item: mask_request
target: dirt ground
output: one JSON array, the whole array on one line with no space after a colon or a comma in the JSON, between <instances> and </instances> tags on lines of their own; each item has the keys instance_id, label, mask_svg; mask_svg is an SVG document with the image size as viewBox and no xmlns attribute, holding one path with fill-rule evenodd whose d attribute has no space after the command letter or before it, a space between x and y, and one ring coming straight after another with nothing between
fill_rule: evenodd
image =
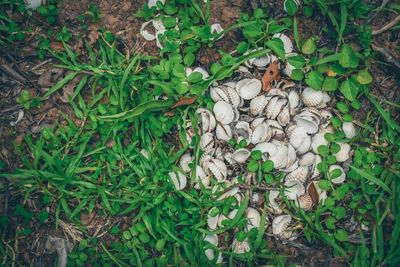
<instances>
[{"instance_id":1,"label":"dirt ground","mask_svg":"<svg viewBox=\"0 0 400 267\"><path fill-rule=\"evenodd\" d=\"M147 42L140 36L139 31L143 20L133 15L143 6L144 0L116 0L112 1L96 0L62 0L60 6L58 19L55 27L48 24L37 14L27 23L33 27L33 31L24 42L15 47L5 47L0 50L0 64L9 67L19 74L22 78L0 69L0 157L6 164L6 171L12 171L22 164L13 143L21 144L25 134L40 135L41 127L52 125L55 121L64 122L59 110L73 118L73 109L65 103L65 97L59 93L54 94L37 109L25 110L15 101L22 90L28 90L32 96L40 96L68 73L53 66L57 63L54 58L47 56L43 59L37 58L38 36L44 36L50 28L57 33L64 25L76 36L81 33L77 17L89 9L90 3L94 3L103 16L98 23L87 22L88 28L83 37L93 44L99 36L97 32L100 26L119 36L118 45L121 50L130 51L137 49L144 53L157 55L157 48L154 42ZM10 223L1 231L5 240L16 238L20 241L17 258L27 266L47 266L54 265L55 255L44 254L44 243L48 235L63 236L67 231L74 233L69 223L55 231L53 219L43 224L33 220L29 223L33 233L24 237L17 234L23 218L10 215ZM282 10L283 1L243 0L211 0L210 23L220 23L224 29L235 24L241 13L253 13L253 9L266 5L266 11L269 16L281 19L284 14ZM303 262L303 266L342 266L344 262L332 256L332 250L321 244L317 244L313 247L304 246L300 240L283 244L271 237L268 241L269 247L273 251L294 256L294 259ZM375 78L371 90L373 94L400 104L400 71L392 66L371 62L371 72ZM216 43L216 48L199 50L199 63L208 67L220 58L217 48L221 48L226 52L231 52L242 39L241 30L234 30L225 35L223 39ZM109 243L113 238L108 234L102 235L110 225L121 225L122 229L128 217L120 217L111 222L100 216L81 219L87 222L89 234L97 234ZM319 36L323 41L326 34L322 31L322 27L327 27L326 22L320 18L308 18L300 15L297 19L299 26L299 34L301 38ZM376 45L388 49L400 61L400 40L399 31L387 31L374 37ZM11 189L0 192L1 215L10 214L18 203L22 203L24 197L22 189ZM372 29L378 29L390 22L397 14L392 13L384 13L376 16L371 23ZM39 196L32 194L27 201L32 212L37 212L42 208ZM356 119L363 121L367 113L371 108L366 100L362 100L362 109L354 114ZM76 52L84 53L83 42L74 39L71 44ZM321 47L331 49L335 47L335 42L321 42ZM15 126L9 124L15 122L23 109L23 118ZM56 207L49 206L49 214L54 215ZM385 62L384 57L378 55L379 62ZM83 236L76 232L77 241ZM3 180L3 188L7 188L7 182ZM293 35L289 34L293 41Z\"/></svg>"}]
</instances>

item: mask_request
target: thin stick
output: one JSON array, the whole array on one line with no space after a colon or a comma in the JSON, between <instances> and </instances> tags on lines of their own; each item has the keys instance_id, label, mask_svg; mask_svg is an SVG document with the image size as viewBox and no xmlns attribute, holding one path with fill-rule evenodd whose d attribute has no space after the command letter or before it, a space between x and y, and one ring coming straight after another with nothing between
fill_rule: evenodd
<instances>
[{"instance_id":1,"label":"thin stick","mask_svg":"<svg viewBox=\"0 0 400 267\"><path fill-rule=\"evenodd\" d=\"M372 31L372 35L377 35L384 32L388 30L395 25L400 21L400 15L398 15L395 19L383 27L381 29Z\"/></svg>"}]
</instances>

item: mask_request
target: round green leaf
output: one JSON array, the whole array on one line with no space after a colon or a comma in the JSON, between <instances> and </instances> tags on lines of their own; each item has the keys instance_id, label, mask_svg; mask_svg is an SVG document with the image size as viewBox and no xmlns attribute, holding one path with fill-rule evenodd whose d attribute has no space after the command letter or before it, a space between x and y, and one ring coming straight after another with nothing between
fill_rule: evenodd
<instances>
[{"instance_id":1,"label":"round green leaf","mask_svg":"<svg viewBox=\"0 0 400 267\"><path fill-rule=\"evenodd\" d=\"M165 239L161 239L157 240L155 247L157 251L161 251L163 250L167 240Z\"/></svg>"},{"instance_id":2,"label":"round green leaf","mask_svg":"<svg viewBox=\"0 0 400 267\"><path fill-rule=\"evenodd\" d=\"M240 230L237 234L237 241L242 242L243 242L243 241L246 237L246 233L242 230Z\"/></svg>"},{"instance_id":3,"label":"round green leaf","mask_svg":"<svg viewBox=\"0 0 400 267\"><path fill-rule=\"evenodd\" d=\"M349 109L346 103L342 101L341 101L339 102L338 102L336 106L337 106L338 110L343 113L347 113L349 110Z\"/></svg>"},{"instance_id":4,"label":"round green leaf","mask_svg":"<svg viewBox=\"0 0 400 267\"><path fill-rule=\"evenodd\" d=\"M251 155L252 159L256 160L260 160L262 158L262 154L261 151L257 150L255 150L251 152Z\"/></svg>"},{"instance_id":5,"label":"round green leaf","mask_svg":"<svg viewBox=\"0 0 400 267\"><path fill-rule=\"evenodd\" d=\"M262 168L263 172L269 172L273 170L274 166L274 162L270 160L268 160L262 163Z\"/></svg>"},{"instance_id":6,"label":"round green leaf","mask_svg":"<svg viewBox=\"0 0 400 267\"><path fill-rule=\"evenodd\" d=\"M346 209L344 207L338 206L340 207L336 207L334 210L334 214L337 219L341 219L345 217L346 213Z\"/></svg>"},{"instance_id":7,"label":"round green leaf","mask_svg":"<svg viewBox=\"0 0 400 267\"><path fill-rule=\"evenodd\" d=\"M306 61L303 56L297 55L296 56L292 56L287 59L288 63L295 67L295 68L299 69L303 67L306 63Z\"/></svg>"},{"instance_id":8,"label":"round green leaf","mask_svg":"<svg viewBox=\"0 0 400 267\"><path fill-rule=\"evenodd\" d=\"M340 87L340 91L348 100L353 101L354 101L357 95L359 89L357 83L352 79L348 79L350 80L343 81Z\"/></svg>"},{"instance_id":9,"label":"round green leaf","mask_svg":"<svg viewBox=\"0 0 400 267\"><path fill-rule=\"evenodd\" d=\"M330 188L330 182L327 180L323 179L324 180L320 180L318 183L318 187L320 187L320 189L325 190L329 190Z\"/></svg>"},{"instance_id":10,"label":"round green leaf","mask_svg":"<svg viewBox=\"0 0 400 267\"><path fill-rule=\"evenodd\" d=\"M334 234L335 238L339 241L343 242L347 241L348 235L346 231L342 229L337 229L339 230L335 233Z\"/></svg>"},{"instance_id":11,"label":"round green leaf","mask_svg":"<svg viewBox=\"0 0 400 267\"><path fill-rule=\"evenodd\" d=\"M324 79L323 75L320 72L316 71L312 71L308 73L307 72L305 80L307 85L308 85L315 90L320 90Z\"/></svg>"},{"instance_id":12,"label":"round green leaf","mask_svg":"<svg viewBox=\"0 0 400 267\"><path fill-rule=\"evenodd\" d=\"M268 184L272 184L274 181L274 176L271 174L265 174L264 177L266 183Z\"/></svg>"},{"instance_id":13,"label":"round green leaf","mask_svg":"<svg viewBox=\"0 0 400 267\"><path fill-rule=\"evenodd\" d=\"M335 225L336 219L332 217L328 217L325 222L326 227L331 230L335 229L336 227Z\"/></svg>"},{"instance_id":14,"label":"round green leaf","mask_svg":"<svg viewBox=\"0 0 400 267\"><path fill-rule=\"evenodd\" d=\"M163 25L167 28L172 28L176 26L176 18L174 17L164 17L162 20Z\"/></svg>"},{"instance_id":15,"label":"round green leaf","mask_svg":"<svg viewBox=\"0 0 400 267\"><path fill-rule=\"evenodd\" d=\"M350 114L345 114L343 117L343 121L346 122L352 122L354 119L352 115Z\"/></svg>"},{"instance_id":16,"label":"round green leaf","mask_svg":"<svg viewBox=\"0 0 400 267\"><path fill-rule=\"evenodd\" d=\"M256 160L251 160L247 165L247 169L251 172L256 172L258 169L258 164Z\"/></svg>"},{"instance_id":17,"label":"round green leaf","mask_svg":"<svg viewBox=\"0 0 400 267\"><path fill-rule=\"evenodd\" d=\"M340 151L340 145L339 145L335 143L333 145L332 143L330 149L331 153L336 153Z\"/></svg>"},{"instance_id":18,"label":"round green leaf","mask_svg":"<svg viewBox=\"0 0 400 267\"><path fill-rule=\"evenodd\" d=\"M199 72L193 72L189 75L188 80L191 83L197 83L201 81L202 81L203 75Z\"/></svg>"},{"instance_id":19,"label":"round green leaf","mask_svg":"<svg viewBox=\"0 0 400 267\"><path fill-rule=\"evenodd\" d=\"M340 119L336 117L331 117L330 120L332 124L332 125L335 129L339 129L341 127L342 123Z\"/></svg>"},{"instance_id":20,"label":"round green leaf","mask_svg":"<svg viewBox=\"0 0 400 267\"><path fill-rule=\"evenodd\" d=\"M316 48L315 40L312 38L310 38L306 40L302 47L302 53L308 55L309 55L315 52L317 47Z\"/></svg>"},{"instance_id":21,"label":"round green leaf","mask_svg":"<svg viewBox=\"0 0 400 267\"><path fill-rule=\"evenodd\" d=\"M248 51L248 50L250 46L247 42L242 41L242 42L239 43L237 47L237 53L242 54Z\"/></svg>"},{"instance_id":22,"label":"round green leaf","mask_svg":"<svg viewBox=\"0 0 400 267\"><path fill-rule=\"evenodd\" d=\"M294 80L299 81L303 80L304 76L303 72L299 69L294 69L293 71L292 69L291 78Z\"/></svg>"},{"instance_id":23,"label":"round green leaf","mask_svg":"<svg viewBox=\"0 0 400 267\"><path fill-rule=\"evenodd\" d=\"M148 235L145 231L143 234L142 232L139 236L139 240L143 243L147 243L151 240L150 239L149 233Z\"/></svg>"},{"instance_id":24,"label":"round green leaf","mask_svg":"<svg viewBox=\"0 0 400 267\"><path fill-rule=\"evenodd\" d=\"M195 57L193 53L190 52L186 54L184 58L184 64L187 66L191 66L193 63L195 59Z\"/></svg>"},{"instance_id":25,"label":"round green leaf","mask_svg":"<svg viewBox=\"0 0 400 267\"><path fill-rule=\"evenodd\" d=\"M132 239L130 238L132 237L129 231L124 231L123 234L123 238L126 240Z\"/></svg>"},{"instance_id":26,"label":"round green leaf","mask_svg":"<svg viewBox=\"0 0 400 267\"><path fill-rule=\"evenodd\" d=\"M177 85L176 84L175 90L178 94L182 95L189 91L189 88L186 82L182 82L184 83L181 83Z\"/></svg>"},{"instance_id":27,"label":"round green leaf","mask_svg":"<svg viewBox=\"0 0 400 267\"><path fill-rule=\"evenodd\" d=\"M323 83L322 88L323 90L328 91L334 91L338 88L338 84L337 80L333 77L328 77L330 76L326 77Z\"/></svg>"},{"instance_id":28,"label":"round green leaf","mask_svg":"<svg viewBox=\"0 0 400 267\"><path fill-rule=\"evenodd\" d=\"M331 180L335 179L341 176L342 172L340 169L335 169L331 171L329 176Z\"/></svg>"},{"instance_id":29,"label":"round green leaf","mask_svg":"<svg viewBox=\"0 0 400 267\"><path fill-rule=\"evenodd\" d=\"M284 2L287 13L292 16L293 15L298 11L298 7L295 1L293 0L287 0Z\"/></svg>"},{"instance_id":30,"label":"round green leaf","mask_svg":"<svg viewBox=\"0 0 400 267\"><path fill-rule=\"evenodd\" d=\"M357 100L353 100L355 101L351 102L351 106L355 109L357 110L360 109L361 105L359 101Z\"/></svg>"},{"instance_id":31,"label":"round green leaf","mask_svg":"<svg viewBox=\"0 0 400 267\"><path fill-rule=\"evenodd\" d=\"M358 73L357 78L356 78L359 83L362 84L367 84L371 83L373 79L372 77L367 70L360 70Z\"/></svg>"}]
</instances>

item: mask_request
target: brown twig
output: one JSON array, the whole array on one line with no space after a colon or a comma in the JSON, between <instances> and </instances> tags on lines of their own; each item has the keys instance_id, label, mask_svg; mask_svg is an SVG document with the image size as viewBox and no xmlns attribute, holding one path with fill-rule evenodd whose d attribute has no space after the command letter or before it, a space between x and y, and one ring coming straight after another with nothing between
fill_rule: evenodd
<instances>
[{"instance_id":1,"label":"brown twig","mask_svg":"<svg viewBox=\"0 0 400 267\"><path fill-rule=\"evenodd\" d=\"M387 49L383 47L376 46L376 45L372 43L371 46L374 50L380 52L385 58L386 62L392 64L399 69L400 69L400 61L394 57L392 53Z\"/></svg>"},{"instance_id":2,"label":"brown twig","mask_svg":"<svg viewBox=\"0 0 400 267\"><path fill-rule=\"evenodd\" d=\"M3 177L2 179L4 190L4 200L3 213L3 217L7 217L8 215L8 204L9 196L8 185L8 181L7 179ZM6 239L5 238L7 227L7 223L6 223L3 228L3 229L2 239Z\"/></svg>"},{"instance_id":3,"label":"brown twig","mask_svg":"<svg viewBox=\"0 0 400 267\"><path fill-rule=\"evenodd\" d=\"M392 27L396 25L400 20L400 16L399 14L396 18L389 23L387 24L383 27L377 30L372 31L372 35L377 35L384 32L388 30Z\"/></svg>"},{"instance_id":4,"label":"brown twig","mask_svg":"<svg viewBox=\"0 0 400 267\"><path fill-rule=\"evenodd\" d=\"M369 15L366 21L365 20L365 24L367 24L368 25L375 17L378 13L380 11L376 10L369 14ZM383 0L381 4L378 8L378 9L382 9L383 8L388 4L389 0Z\"/></svg>"}]
</instances>

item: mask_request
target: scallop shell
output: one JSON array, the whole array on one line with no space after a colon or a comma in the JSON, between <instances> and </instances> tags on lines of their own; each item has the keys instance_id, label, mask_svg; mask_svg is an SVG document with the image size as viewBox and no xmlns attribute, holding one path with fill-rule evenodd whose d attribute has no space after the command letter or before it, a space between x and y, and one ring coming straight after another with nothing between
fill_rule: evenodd
<instances>
[{"instance_id":1,"label":"scallop shell","mask_svg":"<svg viewBox=\"0 0 400 267\"><path fill-rule=\"evenodd\" d=\"M303 209L305 211L311 210L313 203L311 196L307 194L303 194L305 195L301 195L298 199L298 203L301 209Z\"/></svg>"},{"instance_id":2,"label":"scallop shell","mask_svg":"<svg viewBox=\"0 0 400 267\"><path fill-rule=\"evenodd\" d=\"M251 143L256 145L256 144L267 141L268 140L271 138L271 131L270 131L268 126L264 123L263 123L259 125L253 130L251 137Z\"/></svg>"},{"instance_id":3,"label":"scallop shell","mask_svg":"<svg viewBox=\"0 0 400 267\"><path fill-rule=\"evenodd\" d=\"M311 137L307 135L303 141L303 142L296 150L299 155L303 154L309 151L311 144Z\"/></svg>"},{"instance_id":4,"label":"scallop shell","mask_svg":"<svg viewBox=\"0 0 400 267\"><path fill-rule=\"evenodd\" d=\"M205 188L208 188L210 184L210 177L207 175L205 173L202 167L198 166L196 166L196 176L195 180L196 184L195 184L194 188L198 189L202 188L200 186L199 179L200 179L202 184L203 184Z\"/></svg>"},{"instance_id":5,"label":"scallop shell","mask_svg":"<svg viewBox=\"0 0 400 267\"><path fill-rule=\"evenodd\" d=\"M284 185L288 188L286 188L284 193L288 199L292 200L296 200L300 195L304 194L305 190L305 189L302 183L294 179L292 180L286 180Z\"/></svg>"},{"instance_id":6,"label":"scallop shell","mask_svg":"<svg viewBox=\"0 0 400 267\"><path fill-rule=\"evenodd\" d=\"M193 162L193 159L190 153L186 153L182 155L179 161L179 165L184 172L189 173L191 169L190 170L189 164Z\"/></svg>"},{"instance_id":7,"label":"scallop shell","mask_svg":"<svg viewBox=\"0 0 400 267\"><path fill-rule=\"evenodd\" d=\"M264 67L268 65L271 61L271 57L267 54L261 57L255 58L252 60L252 64L255 66L260 67L258 68L263 67Z\"/></svg>"},{"instance_id":8,"label":"scallop shell","mask_svg":"<svg viewBox=\"0 0 400 267\"><path fill-rule=\"evenodd\" d=\"M320 123L320 119L317 115L312 112L305 110L293 118L293 121L295 121L297 125L302 127L306 129L307 133L312 134L314 134L318 132Z\"/></svg>"},{"instance_id":9,"label":"scallop shell","mask_svg":"<svg viewBox=\"0 0 400 267\"><path fill-rule=\"evenodd\" d=\"M323 133L318 133L314 135L312 139L311 147L314 153L318 154L318 147L322 145L328 145L328 142L325 138Z\"/></svg>"},{"instance_id":10,"label":"scallop shell","mask_svg":"<svg viewBox=\"0 0 400 267\"><path fill-rule=\"evenodd\" d=\"M297 160L297 157L296 152L292 145L290 143L287 145L288 151L287 159L286 170L295 164Z\"/></svg>"},{"instance_id":11,"label":"scallop shell","mask_svg":"<svg viewBox=\"0 0 400 267\"><path fill-rule=\"evenodd\" d=\"M342 126L343 131L345 135L345 137L350 139L354 137L356 133L356 130L353 123L351 122L344 122Z\"/></svg>"},{"instance_id":12,"label":"scallop shell","mask_svg":"<svg viewBox=\"0 0 400 267\"><path fill-rule=\"evenodd\" d=\"M199 126L201 130L201 133L210 132L214 130L216 126L216 121L214 116L210 110L203 108L199 108L198 110L197 108L198 120Z\"/></svg>"},{"instance_id":13,"label":"scallop shell","mask_svg":"<svg viewBox=\"0 0 400 267\"><path fill-rule=\"evenodd\" d=\"M212 133L208 132L201 136L200 143L200 149L203 150L204 150L215 147L214 146L214 137Z\"/></svg>"},{"instance_id":14,"label":"scallop shell","mask_svg":"<svg viewBox=\"0 0 400 267\"><path fill-rule=\"evenodd\" d=\"M255 97L260 93L261 89L261 81L257 79L244 79L237 82L236 86L236 90L243 99L247 100L251 99Z\"/></svg>"},{"instance_id":15,"label":"scallop shell","mask_svg":"<svg viewBox=\"0 0 400 267\"><path fill-rule=\"evenodd\" d=\"M291 216L289 215L282 215L275 217L272 223L272 230L273 234L278 236L282 238L290 238L292 234L292 232L290 232L286 231L287 228L291 221Z\"/></svg>"},{"instance_id":16,"label":"scallop shell","mask_svg":"<svg viewBox=\"0 0 400 267\"><path fill-rule=\"evenodd\" d=\"M281 39L284 45L285 54L289 54L293 52L293 45L289 37L284 34L280 33L277 33L273 35L273 38L277 38Z\"/></svg>"},{"instance_id":17,"label":"scallop shell","mask_svg":"<svg viewBox=\"0 0 400 267\"><path fill-rule=\"evenodd\" d=\"M240 163L245 163L250 156L251 153L246 148L242 148L237 150L232 154L232 159L237 162Z\"/></svg>"},{"instance_id":18,"label":"scallop shell","mask_svg":"<svg viewBox=\"0 0 400 267\"><path fill-rule=\"evenodd\" d=\"M302 99L304 104L308 106L316 106L320 105L323 101L324 97L322 91L318 90L315 90L310 87L306 87L303 92L302 95Z\"/></svg>"},{"instance_id":19,"label":"scallop shell","mask_svg":"<svg viewBox=\"0 0 400 267\"><path fill-rule=\"evenodd\" d=\"M247 224L247 230L251 230L253 228L259 228L261 220L261 216L259 212L255 209L250 207L246 209L246 218L248 219Z\"/></svg>"},{"instance_id":20,"label":"scallop shell","mask_svg":"<svg viewBox=\"0 0 400 267\"><path fill-rule=\"evenodd\" d=\"M258 96L257 96L250 101L250 114L253 116L261 115L263 113L264 109L268 102L268 101L265 95L260 95Z\"/></svg>"},{"instance_id":21,"label":"scallop shell","mask_svg":"<svg viewBox=\"0 0 400 267\"><path fill-rule=\"evenodd\" d=\"M223 101L228 103L233 106L231 107L237 108L240 104L241 100L238 94L233 88L229 87L212 87L210 90L210 95L214 102Z\"/></svg>"},{"instance_id":22,"label":"scallop shell","mask_svg":"<svg viewBox=\"0 0 400 267\"><path fill-rule=\"evenodd\" d=\"M321 189L318 185L319 181L314 181L310 183L307 187L307 192L308 196L310 194L309 189L310 185L313 184L317 192L319 199L318 203L319 202L325 203L324 202L327 197L327 191Z\"/></svg>"},{"instance_id":23,"label":"scallop shell","mask_svg":"<svg viewBox=\"0 0 400 267\"><path fill-rule=\"evenodd\" d=\"M290 91L290 93L288 95L288 100L290 108L291 113L297 108L299 107L300 103L300 98L299 94L295 91Z\"/></svg>"},{"instance_id":24,"label":"scallop shell","mask_svg":"<svg viewBox=\"0 0 400 267\"><path fill-rule=\"evenodd\" d=\"M300 147L308 136L306 129L302 127L296 126L297 127L293 127L290 132L289 139L290 144L296 149Z\"/></svg>"},{"instance_id":25,"label":"scallop shell","mask_svg":"<svg viewBox=\"0 0 400 267\"><path fill-rule=\"evenodd\" d=\"M311 152L309 152L305 154L300 158L299 164L300 166L304 166L307 167L313 165L315 161L315 154Z\"/></svg>"},{"instance_id":26,"label":"scallop shell","mask_svg":"<svg viewBox=\"0 0 400 267\"><path fill-rule=\"evenodd\" d=\"M339 143L340 149L340 151L334 154L338 162L343 162L347 161L350 157L350 152L351 148L349 144L345 143Z\"/></svg>"},{"instance_id":27,"label":"scallop shell","mask_svg":"<svg viewBox=\"0 0 400 267\"><path fill-rule=\"evenodd\" d=\"M220 160L216 159L212 159L210 160L209 160L204 168L204 170L208 169L211 174L216 178L218 182L220 182L226 179L227 175L227 168L224 162Z\"/></svg>"},{"instance_id":28,"label":"scallop shell","mask_svg":"<svg viewBox=\"0 0 400 267\"><path fill-rule=\"evenodd\" d=\"M213 207L215 208L210 209L209 214L208 212L207 222L208 228L212 230L216 230L217 228L218 221L220 214L217 214L217 215L213 217L211 216L211 212L216 209L218 208Z\"/></svg>"},{"instance_id":29,"label":"scallop shell","mask_svg":"<svg viewBox=\"0 0 400 267\"><path fill-rule=\"evenodd\" d=\"M270 160L274 162L274 168L278 169L282 169L286 167L288 160L288 146L278 145L276 154L272 155L270 158Z\"/></svg>"},{"instance_id":30,"label":"scallop shell","mask_svg":"<svg viewBox=\"0 0 400 267\"><path fill-rule=\"evenodd\" d=\"M277 119L280 125L285 126L290 122L290 115L289 108L290 107L286 106L280 111L282 112L278 115Z\"/></svg>"},{"instance_id":31,"label":"scallop shell","mask_svg":"<svg viewBox=\"0 0 400 267\"><path fill-rule=\"evenodd\" d=\"M169 172L169 175L174 185L176 190L182 190L186 187L187 183L187 179L185 175L183 173L179 172L177 172L178 174L178 178L175 173L176 172ZM178 180L179 178L179 182Z\"/></svg>"},{"instance_id":32,"label":"scallop shell","mask_svg":"<svg viewBox=\"0 0 400 267\"><path fill-rule=\"evenodd\" d=\"M235 114L233 109L231 105L223 101L218 101L214 106L213 111L215 115L216 120L222 123L223 124L227 124L231 123L234 119L235 118Z\"/></svg>"},{"instance_id":33,"label":"scallop shell","mask_svg":"<svg viewBox=\"0 0 400 267\"><path fill-rule=\"evenodd\" d=\"M232 139L232 130L230 126L231 125L224 125L218 124L216 128L216 138L219 140L229 142L230 139Z\"/></svg>"},{"instance_id":34,"label":"scallop shell","mask_svg":"<svg viewBox=\"0 0 400 267\"><path fill-rule=\"evenodd\" d=\"M278 150L276 145L272 143L266 142L262 143L260 143L256 145L253 149L253 151L254 151L258 150L262 152L262 156L264 161L268 160L270 157L276 154Z\"/></svg>"},{"instance_id":35,"label":"scallop shell","mask_svg":"<svg viewBox=\"0 0 400 267\"><path fill-rule=\"evenodd\" d=\"M266 115L268 119L275 119L281 112L283 108L286 104L287 103L287 99L282 99L278 97L273 97L269 102L266 108Z\"/></svg>"},{"instance_id":36,"label":"scallop shell","mask_svg":"<svg viewBox=\"0 0 400 267\"><path fill-rule=\"evenodd\" d=\"M341 175L339 177L332 179L331 178L331 182L335 184L339 184L343 183L346 177L346 175L342 167L338 165L331 165L329 168L329 176L330 174L333 170L338 169L341 171Z\"/></svg>"},{"instance_id":37,"label":"scallop shell","mask_svg":"<svg viewBox=\"0 0 400 267\"><path fill-rule=\"evenodd\" d=\"M321 104L317 106L317 108L322 109L322 108L326 108L327 106L327 102L328 104L331 100L331 97L329 96L327 92L323 92L323 100Z\"/></svg>"},{"instance_id":38,"label":"scallop shell","mask_svg":"<svg viewBox=\"0 0 400 267\"><path fill-rule=\"evenodd\" d=\"M309 172L308 167L301 166L297 168L297 169L290 173L286 175L285 180L285 181L296 180L300 182L300 183L304 183L307 180Z\"/></svg>"},{"instance_id":39,"label":"scallop shell","mask_svg":"<svg viewBox=\"0 0 400 267\"><path fill-rule=\"evenodd\" d=\"M224 154L224 157L225 161L229 163L230 165L234 164L235 161L233 159L233 153L229 152L228 152Z\"/></svg>"}]
</instances>

